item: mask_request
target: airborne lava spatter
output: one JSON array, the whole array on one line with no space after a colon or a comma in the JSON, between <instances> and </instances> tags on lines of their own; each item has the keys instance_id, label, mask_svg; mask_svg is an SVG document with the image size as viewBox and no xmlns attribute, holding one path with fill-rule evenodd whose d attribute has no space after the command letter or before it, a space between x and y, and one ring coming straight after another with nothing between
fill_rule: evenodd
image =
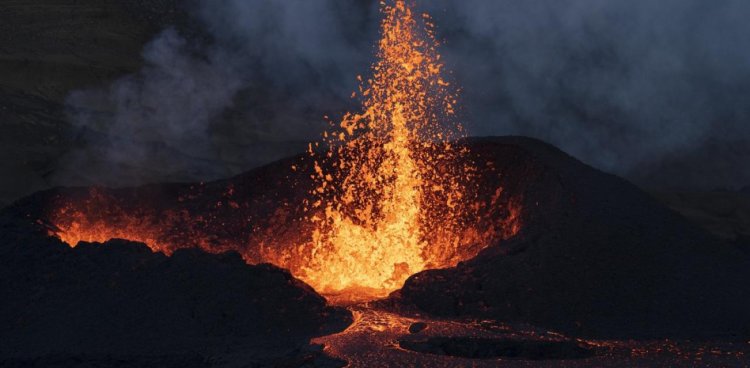
<instances>
[{"instance_id":1,"label":"airborne lava spatter","mask_svg":"<svg viewBox=\"0 0 750 368\"><path fill-rule=\"evenodd\" d=\"M315 163L317 185L312 192L315 198L311 203L311 220L317 224L312 241L311 262L301 270L301 277L324 292L355 288L384 293L397 289L407 277L428 267L445 266L456 256L466 185L474 170L462 156L466 152L451 145L451 141L461 134L461 125L455 122L454 109L456 94L442 76L443 65L436 50L436 43L427 14L418 19L405 1L396 1L394 5L382 7L385 17L382 23L377 62L372 67L373 77L361 83L359 94L362 99L362 112L346 114L336 129L323 135L331 149ZM428 239L428 234L437 229L447 230L440 239ZM333 168L329 173L323 167Z\"/></svg>"},{"instance_id":2,"label":"airborne lava spatter","mask_svg":"<svg viewBox=\"0 0 750 368\"><path fill-rule=\"evenodd\" d=\"M429 16L416 14L404 0L396 0L393 5L381 5L384 14L377 56L370 78L360 80L361 112L346 114L324 137L325 151L315 151L312 143L307 156L296 166L288 187L265 186L261 192L250 182L214 197L201 189L162 193L139 189L126 195L94 190L72 198L60 197L49 216L52 233L73 246L80 240L99 241L119 237L146 242L153 250L169 253L180 247L198 246L209 252L236 250L250 263L269 262L286 268L320 292L347 300L359 300L382 296L399 288L410 275L426 269L449 267L475 256L481 249L519 232L520 199L503 192L496 181L478 180L495 169L487 162L476 166L466 144L457 142L464 135L455 115L457 92L446 80ZM140 198L140 192L159 197L156 201ZM272 172L276 185L284 175ZM307 193L295 191L298 185L308 188Z\"/></svg>"}]
</instances>

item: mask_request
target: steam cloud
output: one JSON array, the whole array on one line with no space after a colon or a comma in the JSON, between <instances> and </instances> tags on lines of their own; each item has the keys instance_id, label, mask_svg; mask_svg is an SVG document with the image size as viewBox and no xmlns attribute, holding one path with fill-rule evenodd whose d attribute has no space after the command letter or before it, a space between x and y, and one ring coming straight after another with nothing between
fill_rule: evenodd
<instances>
[{"instance_id":1,"label":"steam cloud","mask_svg":"<svg viewBox=\"0 0 750 368\"><path fill-rule=\"evenodd\" d=\"M750 23L746 21L750 4L742 0L703 1L699 0L523 0L431 0L417 3L434 16L446 61L462 88L466 122L472 135L525 134L547 140L593 166L631 177L646 185L688 187L735 187L750 184L750 126ZM204 1L189 9L206 37L187 37L175 29L166 29L145 47L143 55L147 65L137 74L120 79L107 88L75 92L68 98L73 124L107 143L86 146L68 156L65 171L99 162L107 166L96 179L119 183L220 177L234 173L291 152L295 142L314 138L324 125L323 115L335 116L353 104L348 95L356 88L355 75L366 73L373 56L379 18L376 1L295 0L268 1Z\"/></svg>"}]
</instances>

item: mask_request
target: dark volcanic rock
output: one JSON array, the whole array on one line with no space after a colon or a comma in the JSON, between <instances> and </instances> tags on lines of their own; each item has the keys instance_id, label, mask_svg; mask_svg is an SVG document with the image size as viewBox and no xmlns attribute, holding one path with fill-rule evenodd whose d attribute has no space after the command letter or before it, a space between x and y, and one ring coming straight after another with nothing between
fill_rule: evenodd
<instances>
[{"instance_id":1,"label":"dark volcanic rock","mask_svg":"<svg viewBox=\"0 0 750 368\"><path fill-rule=\"evenodd\" d=\"M415 334L420 332L427 328L427 324L423 322L414 322L416 323L412 323L409 327L408 330L411 334Z\"/></svg>"},{"instance_id":2,"label":"dark volcanic rock","mask_svg":"<svg viewBox=\"0 0 750 368\"><path fill-rule=\"evenodd\" d=\"M400 294L400 299L430 313L445 316L465 316L527 322L573 334L600 337L726 337L750 335L750 263L748 255L736 246L716 240L620 178L603 173L587 166L549 145L525 137L473 139L470 145L479 162L492 161L499 170L483 179L523 196L522 230L514 239L485 249L479 256L452 269L426 271L412 276L405 284Z\"/></svg>"},{"instance_id":3,"label":"dark volcanic rock","mask_svg":"<svg viewBox=\"0 0 750 368\"><path fill-rule=\"evenodd\" d=\"M33 241L23 241L11 231L0 232L0 256L0 326L0 363L33 366L48 361L70 362L83 355L86 361L94 361L116 357L145 364L163 361L189 361L191 365L205 365L199 354L209 357L218 351L241 350L244 354L257 353L245 363L285 354L293 348L306 345L309 338L346 323L347 313L327 306L325 300L305 284L292 277L288 272L268 264L248 266L236 252L212 255L195 249L180 249L170 257L152 251L144 244L115 239L104 244L80 243L74 250L53 238L40 237Z\"/></svg>"}]
</instances>

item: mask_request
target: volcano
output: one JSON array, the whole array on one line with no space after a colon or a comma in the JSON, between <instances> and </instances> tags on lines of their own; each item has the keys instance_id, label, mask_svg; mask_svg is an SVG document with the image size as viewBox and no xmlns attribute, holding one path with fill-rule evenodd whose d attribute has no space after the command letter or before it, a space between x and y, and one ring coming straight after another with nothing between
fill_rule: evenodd
<instances>
[{"instance_id":1,"label":"volcano","mask_svg":"<svg viewBox=\"0 0 750 368\"><path fill-rule=\"evenodd\" d=\"M452 268L425 271L409 277L402 289L391 296L391 301L442 316L465 316L527 322L583 336L610 337L726 337L750 335L750 290L746 287L750 257L737 246L718 241L622 179L597 171L543 142L523 137L472 138L459 143L471 152L470 159L486 168L476 177L487 204L478 217L483 220L475 225L478 230L519 228L489 244L476 244L478 255ZM212 253L239 252L246 261L277 253L268 249L269 239L283 239L273 244L292 244L306 231L302 205L306 185L301 184L315 169L299 165L306 155L276 162L227 180L194 184L166 184L117 189L95 188L59 188L31 195L2 211L3 249L7 260L23 256L24 262L4 261L4 280L26 279L29 271L56 272L28 266L28 262L43 264L56 257L94 252L90 245L72 240L99 241L122 238L149 243L151 250L179 256L182 248L199 248ZM114 272L123 260L103 260L98 267ZM5 301L21 297L16 288L5 282ZM80 232L87 226L90 236ZM61 222L61 213L70 215ZM295 163L297 171L288 170Z\"/></svg>"},{"instance_id":2,"label":"volcano","mask_svg":"<svg viewBox=\"0 0 750 368\"><path fill-rule=\"evenodd\" d=\"M128 188L83 187L50 189L21 199L0 211L0 324L0 365L57 365L100 362L104 365L249 366L495 366L498 361L571 361L570 366L673 364L685 360L735 366L750 350L745 341L750 335L750 258L746 247L716 239L621 178L598 171L546 143L526 137L467 138L458 116L458 89L446 75L429 15L415 13L410 2L382 3L381 35L370 77L358 77L360 109L343 115L302 153L223 180L194 183L160 183Z\"/></svg>"}]
</instances>

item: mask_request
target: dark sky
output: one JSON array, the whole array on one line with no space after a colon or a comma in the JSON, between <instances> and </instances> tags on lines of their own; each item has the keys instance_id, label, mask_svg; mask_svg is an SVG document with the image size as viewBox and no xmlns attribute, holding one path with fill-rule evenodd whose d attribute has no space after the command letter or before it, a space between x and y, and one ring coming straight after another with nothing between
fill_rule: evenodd
<instances>
[{"instance_id":1,"label":"dark sky","mask_svg":"<svg viewBox=\"0 0 750 368\"><path fill-rule=\"evenodd\" d=\"M720 187L737 188L750 184L750 125L750 2L742 0L428 0L416 2L418 8L432 14L444 44L441 49L456 82L462 87L463 116L471 135L528 135L551 142L579 159L598 168L626 176L648 186L710 189ZM237 170L277 156L272 153L236 154L229 152L265 142L314 139L324 126L323 115L337 116L353 103L347 97L356 86L356 75L367 74L373 56L379 18L377 1L298 0L268 1L225 0L194 2L189 12L200 30L165 29L142 50L147 64L139 73L121 79L102 89L76 91L69 96L70 116L76 125L127 139L114 142L105 159L133 165L170 165L169 160L154 158L147 145L157 141L199 160L230 161ZM62 170L70 170L91 154L83 152ZM108 116L92 113L103 109L114 112Z\"/></svg>"}]
</instances>

